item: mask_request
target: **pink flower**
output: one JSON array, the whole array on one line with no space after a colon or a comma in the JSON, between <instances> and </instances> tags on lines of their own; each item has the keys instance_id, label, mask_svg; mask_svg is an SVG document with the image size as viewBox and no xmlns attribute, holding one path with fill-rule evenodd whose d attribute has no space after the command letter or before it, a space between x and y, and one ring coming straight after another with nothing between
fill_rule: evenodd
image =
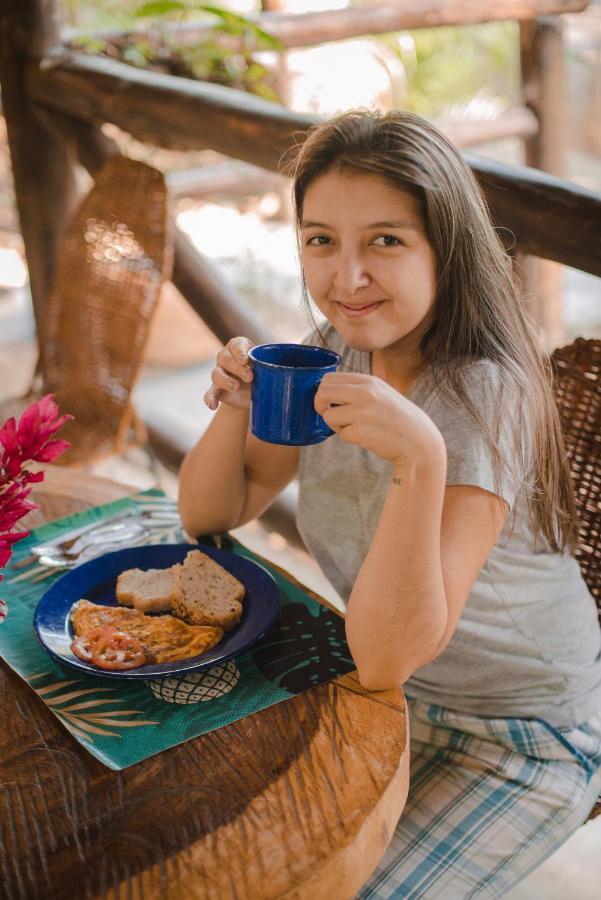
<instances>
[{"instance_id":1,"label":"pink flower","mask_svg":"<svg viewBox=\"0 0 601 900\"><path fill-rule=\"evenodd\" d=\"M51 395L46 395L40 400L30 405L21 416L18 423L11 416L0 429L0 568L4 567L10 558L14 543L27 536L28 532L11 532L12 527L31 510L37 508L36 504L27 499L31 491L31 484L43 481L44 472L31 472L24 467L29 462L52 462L71 445L65 440L49 440L66 421L72 419L71 415L59 416L58 408Z\"/></svg>"},{"instance_id":2,"label":"pink flower","mask_svg":"<svg viewBox=\"0 0 601 900\"><path fill-rule=\"evenodd\" d=\"M18 520L27 514L31 509L35 509L36 505L27 500L32 488L28 484L23 484L18 480L15 481L9 484L5 484L0 491L0 535L14 526Z\"/></svg>"},{"instance_id":3,"label":"pink flower","mask_svg":"<svg viewBox=\"0 0 601 900\"><path fill-rule=\"evenodd\" d=\"M58 407L50 394L29 406L21 416L18 425L13 417L8 419L0 430L0 443L3 449L0 455L0 481L15 478L21 471L26 462L51 462L70 446L66 441L49 441L53 434L67 421L74 417L68 415L58 416Z\"/></svg>"}]
</instances>

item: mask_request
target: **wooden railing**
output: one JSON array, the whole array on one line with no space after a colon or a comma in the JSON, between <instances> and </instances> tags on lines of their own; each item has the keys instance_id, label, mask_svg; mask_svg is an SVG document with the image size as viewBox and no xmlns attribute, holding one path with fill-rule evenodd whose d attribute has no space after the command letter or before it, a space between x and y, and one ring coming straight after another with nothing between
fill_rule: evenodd
<instances>
[{"instance_id":1,"label":"wooden railing","mask_svg":"<svg viewBox=\"0 0 601 900\"><path fill-rule=\"evenodd\" d=\"M58 241L76 198L75 183L69 157L74 147L92 170L102 159L102 152L110 152L98 129L103 122L115 123L142 141L178 149L211 148L273 171L295 133L302 133L315 120L232 89L137 69L108 59L71 52L61 40L55 0L5 0L0 16L0 68L18 205L30 271L36 316L40 320L48 296ZM401 28L480 22L512 17L522 22L522 49L526 103L501 119L498 134L517 133L525 137L530 164L546 156L551 170L561 168L549 147L560 142L556 127L555 142L551 141L539 109L560 107L557 95L551 105L545 85L553 75L557 52L546 58L547 44L557 36L556 20L533 18L586 8L585 0L389 0L360 7L294 16L264 13L257 19L288 47ZM485 189L497 221L515 233L517 249L599 273L598 235L593 227L596 208L595 196L544 176L469 159ZM460 145L477 138L463 127L449 134ZM560 215L561 234L547 224L548 217ZM181 30L191 39L198 36L198 26Z\"/></svg>"},{"instance_id":2,"label":"wooden railing","mask_svg":"<svg viewBox=\"0 0 601 900\"><path fill-rule=\"evenodd\" d=\"M117 147L100 131L103 122L116 124L139 140L169 148L192 150L208 148L275 173L283 151L317 120L233 89L138 69L109 59L75 52L63 42L57 22L58 11L55 0L4 0L0 13L0 75L18 207L27 256L36 318L39 327L50 290L58 245L77 196L73 165L76 156L92 174ZM264 14L258 20L287 46L300 46L369 33L446 24L463 24L509 18L520 20L524 103L484 133L487 138L516 133L525 139L527 162L551 171L511 167L470 156L466 157L483 187L496 222L516 250L601 275L601 197L558 178L561 168L561 30L555 13L582 11L586 0L392 0L350 9L295 16ZM224 341L237 332L256 340L269 339L268 329L180 233L176 233L174 283L215 334ZM446 130L460 147L479 138L463 126ZM180 31L190 40L199 35L197 26Z\"/></svg>"},{"instance_id":3,"label":"wooden railing","mask_svg":"<svg viewBox=\"0 0 601 900\"><path fill-rule=\"evenodd\" d=\"M297 114L256 97L227 88L139 69L118 62L75 54L52 68L33 71L30 83L31 94L37 102L90 123L109 121L125 129L137 139L176 149L196 150L209 147L224 154L276 172L283 153L293 140L298 139L318 120L315 116ZM516 247L521 251L601 275L601 230L599 226L600 199L596 194L539 171L509 166L468 155L467 159L480 181L498 224L513 234Z\"/></svg>"}]
</instances>

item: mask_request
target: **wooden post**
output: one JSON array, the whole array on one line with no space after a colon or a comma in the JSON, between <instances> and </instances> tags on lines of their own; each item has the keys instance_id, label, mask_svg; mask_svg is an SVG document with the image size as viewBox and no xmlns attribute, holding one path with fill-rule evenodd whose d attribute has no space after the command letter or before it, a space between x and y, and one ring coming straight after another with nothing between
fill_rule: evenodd
<instances>
[{"instance_id":1,"label":"wooden post","mask_svg":"<svg viewBox=\"0 0 601 900\"><path fill-rule=\"evenodd\" d=\"M525 139L525 164L559 176L564 175L566 136L564 49L561 17L554 16L537 19L520 23L520 40L523 102L536 115L539 125L538 132ZM546 345L550 349L563 343L565 336L562 318L562 267L552 262L522 257L518 262L530 313Z\"/></svg>"},{"instance_id":2,"label":"wooden post","mask_svg":"<svg viewBox=\"0 0 601 900\"><path fill-rule=\"evenodd\" d=\"M52 45L59 41L57 0L4 0L0 5L0 76L3 108L6 119L17 205L29 271L36 323L39 335L53 278L58 245L76 198L75 182L68 143L54 121L52 111L47 113L33 101L28 89L28 74Z\"/></svg>"}]
</instances>

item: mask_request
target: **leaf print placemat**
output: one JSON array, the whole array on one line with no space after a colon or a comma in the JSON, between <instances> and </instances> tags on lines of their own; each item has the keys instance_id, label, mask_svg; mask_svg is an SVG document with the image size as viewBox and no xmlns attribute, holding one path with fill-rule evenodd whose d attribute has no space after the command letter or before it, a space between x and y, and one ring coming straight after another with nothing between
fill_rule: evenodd
<instances>
[{"instance_id":1,"label":"leaf print placemat","mask_svg":"<svg viewBox=\"0 0 601 900\"><path fill-rule=\"evenodd\" d=\"M221 727L355 669L345 638L343 619L316 601L305 588L226 534L220 538L222 547L259 563L270 571L279 587L281 604L277 621L256 645L239 657L201 672L137 682L102 679L83 675L54 661L39 645L33 629L33 615L40 597L61 573L35 564L20 566L30 555L30 548L85 524L102 520L127 508L161 504L174 509L174 504L159 491L152 490L58 520L40 528L18 544L0 589L0 655L31 687L77 741L110 769L120 770L178 744ZM171 525L143 537L145 543L170 543L186 541L180 529Z\"/></svg>"}]
</instances>

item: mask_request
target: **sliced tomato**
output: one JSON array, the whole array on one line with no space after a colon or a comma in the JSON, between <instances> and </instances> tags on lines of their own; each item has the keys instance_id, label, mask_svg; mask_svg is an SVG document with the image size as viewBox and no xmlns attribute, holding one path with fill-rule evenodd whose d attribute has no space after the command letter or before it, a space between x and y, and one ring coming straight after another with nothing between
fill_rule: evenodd
<instances>
[{"instance_id":1,"label":"sliced tomato","mask_svg":"<svg viewBox=\"0 0 601 900\"><path fill-rule=\"evenodd\" d=\"M125 670L135 668L143 665L148 661L145 650L139 640L126 632L118 630L110 626L94 639L91 645L92 655L91 660L92 664L107 670Z\"/></svg>"},{"instance_id":2,"label":"sliced tomato","mask_svg":"<svg viewBox=\"0 0 601 900\"><path fill-rule=\"evenodd\" d=\"M73 638L71 645L71 649L73 653L85 662L92 662L93 648L95 643L98 639L107 629L107 627L98 627Z\"/></svg>"}]
</instances>

